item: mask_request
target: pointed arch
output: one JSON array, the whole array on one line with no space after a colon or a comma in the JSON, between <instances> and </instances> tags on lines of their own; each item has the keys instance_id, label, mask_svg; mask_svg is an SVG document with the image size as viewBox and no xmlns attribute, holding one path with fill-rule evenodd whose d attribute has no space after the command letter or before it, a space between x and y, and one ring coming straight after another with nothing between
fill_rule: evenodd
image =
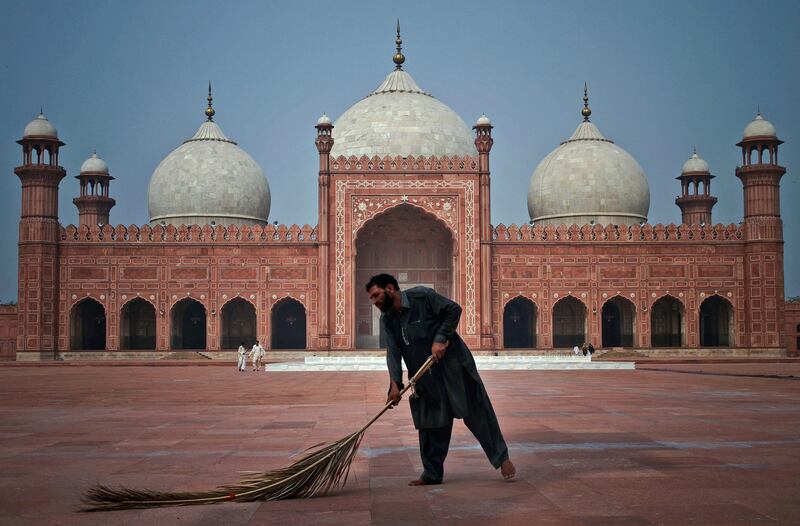
<instances>
[{"instance_id":1,"label":"pointed arch","mask_svg":"<svg viewBox=\"0 0 800 526\"><path fill-rule=\"evenodd\" d=\"M378 212L368 219L360 223L353 235L353 243L355 244L360 234L368 224L376 220L380 219L387 214L394 213L397 209L412 208L421 212L430 219L440 223L442 227L448 231L454 243L458 243L457 234L451 226L439 216L417 203L407 201L384 207Z\"/></svg>"},{"instance_id":2,"label":"pointed arch","mask_svg":"<svg viewBox=\"0 0 800 526\"><path fill-rule=\"evenodd\" d=\"M122 307L120 313L120 349L125 350L155 350L156 346L157 327L156 318L156 309L152 302L138 296L127 301Z\"/></svg>"},{"instance_id":3,"label":"pointed arch","mask_svg":"<svg viewBox=\"0 0 800 526\"><path fill-rule=\"evenodd\" d=\"M385 273L394 274L402 289L418 285L428 286L447 296L456 299L457 246L453 230L442 220L420 206L409 204L398 204L378 213L364 223L358 233L353 246L354 261L353 278L360 290L373 274ZM367 295L362 292L355 295L353 325L357 348L380 348L385 346L385 335L381 334L378 312L370 303Z\"/></svg>"},{"instance_id":4,"label":"pointed arch","mask_svg":"<svg viewBox=\"0 0 800 526\"><path fill-rule=\"evenodd\" d=\"M171 349L175 350L194 349L206 349L207 325L207 315L205 306L199 301L190 297L186 297L175 302L170 311L170 319Z\"/></svg>"},{"instance_id":5,"label":"pointed arch","mask_svg":"<svg viewBox=\"0 0 800 526\"><path fill-rule=\"evenodd\" d=\"M684 345L685 341L685 305L677 298L669 294L665 294L656 300L652 305L650 311L651 341L651 347L680 347Z\"/></svg>"},{"instance_id":6,"label":"pointed arch","mask_svg":"<svg viewBox=\"0 0 800 526\"><path fill-rule=\"evenodd\" d=\"M705 347L726 347L734 345L734 308L730 301L716 293L707 298L701 303L699 320L700 346Z\"/></svg>"},{"instance_id":7,"label":"pointed arch","mask_svg":"<svg viewBox=\"0 0 800 526\"><path fill-rule=\"evenodd\" d=\"M271 349L305 349L307 345L307 319L305 306L295 298L286 297L273 304L271 314Z\"/></svg>"},{"instance_id":8,"label":"pointed arch","mask_svg":"<svg viewBox=\"0 0 800 526\"><path fill-rule=\"evenodd\" d=\"M227 301L221 308L221 349L236 349L242 342L247 347L252 346L258 338L257 333L257 314L256 309L252 302L240 296L236 296Z\"/></svg>"},{"instance_id":9,"label":"pointed arch","mask_svg":"<svg viewBox=\"0 0 800 526\"><path fill-rule=\"evenodd\" d=\"M634 335L636 316L636 309L634 304L628 299L618 294L609 298L603 303L601 311L601 327L602 345L605 348L618 347L633 347L635 339Z\"/></svg>"},{"instance_id":10,"label":"pointed arch","mask_svg":"<svg viewBox=\"0 0 800 526\"><path fill-rule=\"evenodd\" d=\"M587 310L586 306L582 301L571 295L567 295L558 300L553 306L553 347L558 348L570 348L576 345L580 346L587 340L586 336Z\"/></svg>"},{"instance_id":11,"label":"pointed arch","mask_svg":"<svg viewBox=\"0 0 800 526\"><path fill-rule=\"evenodd\" d=\"M106 313L104 305L90 296L76 302L70 310L70 350L106 350Z\"/></svg>"},{"instance_id":12,"label":"pointed arch","mask_svg":"<svg viewBox=\"0 0 800 526\"><path fill-rule=\"evenodd\" d=\"M530 299L521 295L517 295L506 302L503 312L503 348L535 348L537 343L537 332L538 310L537 305Z\"/></svg>"}]
</instances>

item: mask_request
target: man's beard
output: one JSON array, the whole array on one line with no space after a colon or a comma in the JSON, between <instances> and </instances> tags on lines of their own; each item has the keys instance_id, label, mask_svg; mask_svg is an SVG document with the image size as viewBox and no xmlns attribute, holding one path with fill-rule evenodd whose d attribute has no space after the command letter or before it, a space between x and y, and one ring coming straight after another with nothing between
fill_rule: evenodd
<instances>
[{"instance_id":1,"label":"man's beard","mask_svg":"<svg viewBox=\"0 0 800 526\"><path fill-rule=\"evenodd\" d=\"M384 290L384 300L379 309L384 313L388 313L392 310L394 303L394 297L390 291Z\"/></svg>"}]
</instances>

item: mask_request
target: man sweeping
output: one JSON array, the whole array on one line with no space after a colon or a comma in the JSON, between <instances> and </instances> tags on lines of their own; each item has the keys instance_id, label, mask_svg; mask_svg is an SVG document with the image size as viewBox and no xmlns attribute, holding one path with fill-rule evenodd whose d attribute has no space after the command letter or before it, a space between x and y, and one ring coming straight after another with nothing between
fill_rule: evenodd
<instances>
[{"instance_id":1,"label":"man sweeping","mask_svg":"<svg viewBox=\"0 0 800 526\"><path fill-rule=\"evenodd\" d=\"M493 467L500 470L506 480L512 479L516 473L488 395L478 373L471 353L456 331L462 309L458 304L426 287L415 287L402 292L395 278L388 274L379 274L371 278L365 286L372 304L382 311L380 322L387 340L387 364L390 378L387 402L396 405L401 400L402 378L401 358L406 364L411 377L431 355L436 365L417 382L409 403L414 424L419 433L420 453L424 470L420 477L408 483L412 486L439 484L443 481L444 471L443 465L448 452L454 418L461 418L479 442Z\"/></svg>"}]
</instances>

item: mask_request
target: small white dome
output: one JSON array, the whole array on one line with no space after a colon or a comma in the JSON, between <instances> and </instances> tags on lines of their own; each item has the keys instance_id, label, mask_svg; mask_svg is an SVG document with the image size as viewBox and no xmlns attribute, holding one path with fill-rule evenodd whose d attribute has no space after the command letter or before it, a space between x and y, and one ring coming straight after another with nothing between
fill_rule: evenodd
<instances>
[{"instance_id":1,"label":"small white dome","mask_svg":"<svg viewBox=\"0 0 800 526\"><path fill-rule=\"evenodd\" d=\"M762 116L759 111L755 117L745 128L743 134L743 138L747 139L748 138L762 136L776 137L776 130L774 126Z\"/></svg>"},{"instance_id":2,"label":"small white dome","mask_svg":"<svg viewBox=\"0 0 800 526\"><path fill-rule=\"evenodd\" d=\"M56 139L58 138L57 130L49 120L41 113L25 127L23 137L46 137Z\"/></svg>"},{"instance_id":3,"label":"small white dome","mask_svg":"<svg viewBox=\"0 0 800 526\"><path fill-rule=\"evenodd\" d=\"M323 113L323 115L318 119L317 124L318 125L326 125L331 124L332 121L330 119L327 115Z\"/></svg>"},{"instance_id":4,"label":"small white dome","mask_svg":"<svg viewBox=\"0 0 800 526\"><path fill-rule=\"evenodd\" d=\"M478 119L476 123L476 125L480 126L481 125L491 125L491 122L489 118L484 114L482 114Z\"/></svg>"},{"instance_id":5,"label":"small white dome","mask_svg":"<svg viewBox=\"0 0 800 526\"><path fill-rule=\"evenodd\" d=\"M700 172L710 172L710 168L706 161L699 157L695 151L690 159L689 159L682 165L681 173Z\"/></svg>"},{"instance_id":6,"label":"small white dome","mask_svg":"<svg viewBox=\"0 0 800 526\"><path fill-rule=\"evenodd\" d=\"M580 124L570 139L564 142L542 160L532 174L528 192L528 207L530 216L534 222L545 225L574 224L582 225L594 222L601 224L636 224L647 219L650 198L648 182L642 168L632 156L603 136L593 123L586 121Z\"/></svg>"},{"instance_id":7,"label":"small white dome","mask_svg":"<svg viewBox=\"0 0 800 526\"><path fill-rule=\"evenodd\" d=\"M404 70L395 70L390 73L375 91L351 107L336 120L332 135L334 140L331 156L411 156L476 156L477 152L471 131L460 117L450 108L419 88L411 76Z\"/></svg>"},{"instance_id":8,"label":"small white dome","mask_svg":"<svg viewBox=\"0 0 800 526\"><path fill-rule=\"evenodd\" d=\"M107 163L94 152L92 156L85 161L81 166L80 173L88 172L92 172L108 174L109 170Z\"/></svg>"},{"instance_id":9,"label":"small white dome","mask_svg":"<svg viewBox=\"0 0 800 526\"><path fill-rule=\"evenodd\" d=\"M271 199L268 183L260 167L250 155L226 137L216 123L208 121L202 124L195 135L165 157L157 167L151 177L148 192L150 221L153 225L162 223L178 225L183 224L267 224Z\"/></svg>"}]
</instances>

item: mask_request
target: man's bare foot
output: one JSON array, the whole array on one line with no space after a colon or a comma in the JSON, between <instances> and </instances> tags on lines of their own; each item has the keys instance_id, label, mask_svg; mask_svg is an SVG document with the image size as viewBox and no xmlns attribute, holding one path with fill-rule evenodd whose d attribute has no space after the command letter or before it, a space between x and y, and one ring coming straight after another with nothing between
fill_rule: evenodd
<instances>
[{"instance_id":1,"label":"man's bare foot","mask_svg":"<svg viewBox=\"0 0 800 526\"><path fill-rule=\"evenodd\" d=\"M503 478L507 481L512 480L516 474L516 470L514 464L508 459L502 463L500 468Z\"/></svg>"},{"instance_id":2,"label":"man's bare foot","mask_svg":"<svg viewBox=\"0 0 800 526\"><path fill-rule=\"evenodd\" d=\"M434 482L430 481L420 478L421 479L416 479L409 482L408 485L410 486L414 486L435 485L440 484L440 482Z\"/></svg>"}]
</instances>

